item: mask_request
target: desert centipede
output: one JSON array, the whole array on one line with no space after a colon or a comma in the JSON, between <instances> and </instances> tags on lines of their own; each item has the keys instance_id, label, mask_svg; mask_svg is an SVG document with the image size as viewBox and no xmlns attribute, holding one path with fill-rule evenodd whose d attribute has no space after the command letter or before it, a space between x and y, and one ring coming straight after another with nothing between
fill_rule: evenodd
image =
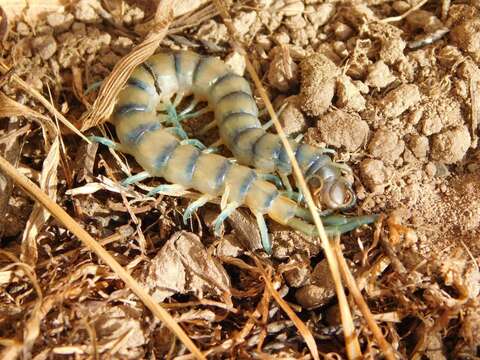
<instances>
[{"instance_id":1,"label":"desert centipede","mask_svg":"<svg viewBox=\"0 0 480 360\"><path fill-rule=\"evenodd\" d=\"M142 71L151 75L154 79L160 102L171 104L170 99L176 94L174 104L167 107L173 110L182 98L193 94L194 98L191 105L178 116L174 113L169 115L182 132L179 120L195 107L198 102L207 101L207 107L194 115L208 111L214 111L214 124L218 126L221 140L231 151L240 164L252 166L266 173L278 173L287 189L292 190L288 178L292 171L291 163L278 135L266 132L258 118L258 110L248 81L243 77L233 73L223 61L214 57L202 56L190 51L177 51L179 52L160 53L151 57L143 64ZM290 143L303 173L315 196L318 206L329 209L344 209L354 206L356 199L351 183L342 176L342 171L349 168L333 162L324 149L297 142L292 139ZM140 105L132 100L134 88L132 85L119 102L125 111Z\"/></svg>"},{"instance_id":2,"label":"desert centipede","mask_svg":"<svg viewBox=\"0 0 480 360\"><path fill-rule=\"evenodd\" d=\"M211 85L201 74L196 74L199 70L194 59L199 59L195 53L187 52L170 55L155 55L134 70L126 86L121 92L113 115L110 120L115 126L119 144L104 138L92 137L97 141L116 148L122 152L131 154L145 171L125 179L124 184L131 184L152 177L162 177L170 183L158 186L149 194L161 193L180 196L186 189L193 189L203 194L188 206L184 214L184 221L188 220L194 211L214 198L221 197L222 210L214 222L215 234L219 233L223 221L237 208L242 205L248 207L255 216L260 230L263 248L268 252L272 252L264 216L265 214L277 222L310 235L316 235L309 211L287 197L282 195L274 184L265 180L266 175L248 167L237 164L222 156L211 153L197 140L187 138L178 127L164 128L156 111L161 107L166 94L170 94L180 91L185 95L194 83L194 93L206 96ZM323 218L327 233L342 233L350 231L361 225L373 222L377 216L372 215L349 218L342 215L331 215ZM154 69L163 67L168 69L160 74ZM171 61L173 68L167 66Z\"/></svg>"}]
</instances>

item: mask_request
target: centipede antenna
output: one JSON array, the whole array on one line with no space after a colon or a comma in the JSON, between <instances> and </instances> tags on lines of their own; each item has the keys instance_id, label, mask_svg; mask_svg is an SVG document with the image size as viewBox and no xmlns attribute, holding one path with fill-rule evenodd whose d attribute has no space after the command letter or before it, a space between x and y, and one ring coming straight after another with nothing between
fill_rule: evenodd
<instances>
[{"instance_id":1,"label":"centipede antenna","mask_svg":"<svg viewBox=\"0 0 480 360\"><path fill-rule=\"evenodd\" d=\"M139 173L128 177L121 182L122 185L124 186L133 184L144 180L153 176L147 171L144 171Z\"/></svg>"},{"instance_id":2,"label":"centipede antenna","mask_svg":"<svg viewBox=\"0 0 480 360\"><path fill-rule=\"evenodd\" d=\"M338 234L340 235L351 231L363 225L374 223L378 219L378 215L369 215L352 217L344 219L332 219L332 222L339 221L340 223L336 225L333 224L325 227L326 233L330 236Z\"/></svg>"},{"instance_id":3,"label":"centipede antenna","mask_svg":"<svg viewBox=\"0 0 480 360\"><path fill-rule=\"evenodd\" d=\"M173 196L181 196L185 194L186 192L186 188L180 185L176 184L163 184L154 188L147 193L147 196L152 196L159 193L166 195Z\"/></svg>"},{"instance_id":4,"label":"centipede antenna","mask_svg":"<svg viewBox=\"0 0 480 360\"><path fill-rule=\"evenodd\" d=\"M188 205L188 206L184 212L183 216L183 220L184 224L186 224L193 214L195 212L201 207L214 198L213 196L207 194L202 196Z\"/></svg>"},{"instance_id":5,"label":"centipede antenna","mask_svg":"<svg viewBox=\"0 0 480 360\"><path fill-rule=\"evenodd\" d=\"M228 204L227 205L217 217L214 222L214 232L216 236L220 236L220 230L221 226L227 217L229 217L235 209L236 209L241 205L237 202L232 202Z\"/></svg>"},{"instance_id":6,"label":"centipede antenna","mask_svg":"<svg viewBox=\"0 0 480 360\"><path fill-rule=\"evenodd\" d=\"M269 235L267 226L263 214L259 212L254 212L256 219L260 232L262 245L264 249L268 254L272 254L272 246Z\"/></svg>"}]
</instances>

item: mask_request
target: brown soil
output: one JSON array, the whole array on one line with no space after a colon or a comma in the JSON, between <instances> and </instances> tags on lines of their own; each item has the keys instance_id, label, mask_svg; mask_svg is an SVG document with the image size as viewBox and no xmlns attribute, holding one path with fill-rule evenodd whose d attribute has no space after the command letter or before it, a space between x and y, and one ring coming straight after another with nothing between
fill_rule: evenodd
<instances>
[{"instance_id":1,"label":"brown soil","mask_svg":"<svg viewBox=\"0 0 480 360\"><path fill-rule=\"evenodd\" d=\"M335 159L353 168L358 205L350 214L384 213L376 227L366 227L342 237L345 257L371 310L399 358L468 359L480 356L480 271L480 151L478 147L478 123L480 119L480 5L478 1L429 1L414 12L415 1L379 1L324 3L314 0L255 0L233 4L229 10L234 26L277 110L286 104L279 118L289 136L304 135L303 141L336 150ZM269 222L275 254L268 258L262 251L254 217L242 208L224 224L224 237L216 239L210 226L219 209L214 203L200 210L186 226L181 215L190 199L169 197L147 198L141 186L124 191L118 182L128 173L142 170L132 159L86 143L61 124L31 91L37 91L79 128L78 119L96 99L96 85L110 73L114 65L144 38L156 7L151 2L80 0L61 7L54 0L48 8L34 6L21 12L15 5L7 6L8 29L0 20L0 39L3 45L0 84L0 154L36 183L94 237L170 312L201 350L216 358L302 357L309 352L302 336L268 291L264 281L269 281L313 333L320 351L347 358L338 307L329 268L318 241ZM2 248L0 255L0 358L174 358L188 351L118 279L115 273L80 245L79 241L19 188L0 174L0 232ZM210 2L196 1L182 3L181 13L193 12L172 27L161 48L190 49L225 59L235 72L246 76L244 59L229 46L230 33ZM377 345L360 312L351 307L365 358L382 358ZM206 118L189 122L186 128L194 134ZM202 137L202 141L216 141L216 129ZM87 133L101 135L97 128Z\"/></svg>"}]
</instances>

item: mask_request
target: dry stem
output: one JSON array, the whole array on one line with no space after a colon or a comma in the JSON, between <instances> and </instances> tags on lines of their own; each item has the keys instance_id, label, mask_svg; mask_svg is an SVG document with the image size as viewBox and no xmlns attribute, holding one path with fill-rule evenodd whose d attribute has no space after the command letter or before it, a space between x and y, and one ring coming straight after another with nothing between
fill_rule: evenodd
<instances>
[{"instance_id":1,"label":"dry stem","mask_svg":"<svg viewBox=\"0 0 480 360\"><path fill-rule=\"evenodd\" d=\"M119 263L72 218L59 205L54 202L36 185L24 176L18 173L16 169L2 157L0 155L0 170L6 175L10 177L20 186L35 200L43 206L83 243L87 247L90 249L111 268L140 299L152 312L156 317L165 323L170 329L198 359L207 359L187 335L184 331L175 321L167 311L160 306Z\"/></svg>"}]
</instances>

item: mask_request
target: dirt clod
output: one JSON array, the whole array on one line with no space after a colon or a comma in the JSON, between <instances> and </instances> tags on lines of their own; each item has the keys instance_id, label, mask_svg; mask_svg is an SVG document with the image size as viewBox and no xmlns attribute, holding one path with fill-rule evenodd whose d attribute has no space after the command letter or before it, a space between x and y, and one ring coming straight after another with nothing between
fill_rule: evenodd
<instances>
[{"instance_id":1,"label":"dirt clod","mask_svg":"<svg viewBox=\"0 0 480 360\"><path fill-rule=\"evenodd\" d=\"M371 155L378 158L382 160L387 164L391 164L400 157L404 150L404 141L399 138L398 134L390 130L386 129L380 129L375 132L372 137L368 145L368 149Z\"/></svg>"},{"instance_id":2,"label":"dirt clod","mask_svg":"<svg viewBox=\"0 0 480 360\"><path fill-rule=\"evenodd\" d=\"M470 133L466 127L462 126L434 135L432 141L432 159L449 164L462 160L470 146L471 140Z\"/></svg>"},{"instance_id":3,"label":"dirt clod","mask_svg":"<svg viewBox=\"0 0 480 360\"><path fill-rule=\"evenodd\" d=\"M381 60L373 64L368 67L368 75L366 80L366 84L371 87L377 88L378 89L382 89L392 83L396 79L394 75L392 74L390 68Z\"/></svg>"},{"instance_id":4,"label":"dirt clod","mask_svg":"<svg viewBox=\"0 0 480 360\"><path fill-rule=\"evenodd\" d=\"M34 50L38 53L43 60L47 60L53 56L57 50L57 43L54 37L50 35L41 36L36 38L32 41L32 46Z\"/></svg>"},{"instance_id":5,"label":"dirt clod","mask_svg":"<svg viewBox=\"0 0 480 360\"><path fill-rule=\"evenodd\" d=\"M317 53L306 59L300 64L301 74L301 90L300 95L302 106L302 110L313 116L319 116L326 112L331 104L335 91L336 76L340 74L338 67L328 58L322 54Z\"/></svg>"},{"instance_id":6,"label":"dirt clod","mask_svg":"<svg viewBox=\"0 0 480 360\"><path fill-rule=\"evenodd\" d=\"M382 194L386 185L387 176L388 174L383 162L381 160L371 159L366 159L361 162L360 167L360 173L363 181L370 191L374 193Z\"/></svg>"},{"instance_id":7,"label":"dirt clod","mask_svg":"<svg viewBox=\"0 0 480 360\"><path fill-rule=\"evenodd\" d=\"M369 128L367 123L361 119L361 117L355 114L348 113L342 110L338 109L329 112L320 119L317 123L317 127L320 133L320 137L322 141L329 145L339 148L343 147L348 151L356 151L365 144L369 133Z\"/></svg>"},{"instance_id":8,"label":"dirt clod","mask_svg":"<svg viewBox=\"0 0 480 360\"><path fill-rule=\"evenodd\" d=\"M458 45L461 49L471 53L476 53L480 51L480 18L475 18L473 19L469 19L461 23L453 28L450 34L451 39Z\"/></svg>"},{"instance_id":9,"label":"dirt clod","mask_svg":"<svg viewBox=\"0 0 480 360\"><path fill-rule=\"evenodd\" d=\"M389 118L393 118L397 117L416 104L420 101L421 97L419 89L417 85L413 84L404 84L389 92L381 102L380 108L385 117Z\"/></svg>"},{"instance_id":10,"label":"dirt clod","mask_svg":"<svg viewBox=\"0 0 480 360\"><path fill-rule=\"evenodd\" d=\"M337 80L337 84L336 91L338 99L336 105L341 108L345 108L356 112L360 112L364 110L366 105L366 101L357 87L348 76L342 74Z\"/></svg>"}]
</instances>

